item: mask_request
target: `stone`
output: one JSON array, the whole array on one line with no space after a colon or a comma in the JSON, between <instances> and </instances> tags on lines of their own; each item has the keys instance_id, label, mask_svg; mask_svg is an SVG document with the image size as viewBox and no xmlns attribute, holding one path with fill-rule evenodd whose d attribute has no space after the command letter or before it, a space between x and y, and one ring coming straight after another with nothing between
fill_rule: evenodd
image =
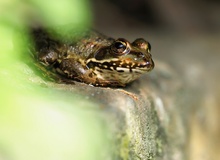
<instances>
[{"instance_id":1,"label":"stone","mask_svg":"<svg viewBox=\"0 0 220 160\"><path fill-rule=\"evenodd\" d=\"M69 92L73 94L73 96L82 95L85 99L87 101L95 102L99 111L98 112L111 132L108 137L114 144L110 150L111 154L106 155L107 159L121 159L125 160L129 159L136 160L134 159L148 160L152 159L163 160L177 160L186 159L185 146L187 139L187 129L184 125L184 116L187 112L187 109L184 109L184 99L186 93L184 89L184 85L175 72L166 64L156 60L156 67L151 73L144 75L141 78L124 88L108 88L96 87L77 82L74 84L61 84L53 82L45 81L39 77L31 75L29 80L39 85L43 85L45 87L52 88L60 91L64 93Z\"/></svg>"}]
</instances>

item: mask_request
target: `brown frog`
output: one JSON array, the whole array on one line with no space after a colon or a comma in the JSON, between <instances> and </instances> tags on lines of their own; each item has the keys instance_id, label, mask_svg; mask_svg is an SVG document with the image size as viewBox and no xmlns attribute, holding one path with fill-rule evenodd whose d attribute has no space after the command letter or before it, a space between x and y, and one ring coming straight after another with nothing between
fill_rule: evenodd
<instances>
[{"instance_id":1,"label":"brown frog","mask_svg":"<svg viewBox=\"0 0 220 160\"><path fill-rule=\"evenodd\" d=\"M37 53L38 61L48 68L51 68L60 75L68 79L71 79L89 84L96 86L115 87L120 86L124 86L129 83L140 77L144 73L150 71L154 68L154 63L150 53L151 47L148 42L141 38L136 39L135 41L131 43L125 39L121 38L117 39L110 38L99 33L95 31L87 31L83 34L79 36L72 36L65 41L61 41L56 38L51 34L40 29L33 31L34 40L36 47L34 52Z\"/></svg>"}]
</instances>

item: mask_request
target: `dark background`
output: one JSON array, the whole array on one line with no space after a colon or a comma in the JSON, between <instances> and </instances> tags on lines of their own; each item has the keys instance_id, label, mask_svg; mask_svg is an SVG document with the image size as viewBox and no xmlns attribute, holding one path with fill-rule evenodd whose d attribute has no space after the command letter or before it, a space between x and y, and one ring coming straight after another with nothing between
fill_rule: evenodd
<instances>
[{"instance_id":1,"label":"dark background","mask_svg":"<svg viewBox=\"0 0 220 160\"><path fill-rule=\"evenodd\" d=\"M175 1L167 0L161 1L157 0L153 1L145 0L91 0L92 4L94 8L95 18L95 24L101 27L106 27L110 25L112 27L117 27L125 25L132 28L138 25L145 25L151 28L171 31L174 32L184 32L188 33L194 32L198 33L205 32L209 32L214 33L219 30L220 24L220 17L219 19L220 11L220 1L216 0L183 0Z\"/></svg>"}]
</instances>

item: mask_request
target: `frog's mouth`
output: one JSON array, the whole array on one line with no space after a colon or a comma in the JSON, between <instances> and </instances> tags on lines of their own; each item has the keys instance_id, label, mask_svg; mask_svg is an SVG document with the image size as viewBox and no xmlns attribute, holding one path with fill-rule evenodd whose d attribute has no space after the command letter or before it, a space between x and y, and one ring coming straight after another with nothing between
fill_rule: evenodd
<instances>
[{"instance_id":1,"label":"frog's mouth","mask_svg":"<svg viewBox=\"0 0 220 160\"><path fill-rule=\"evenodd\" d=\"M154 68L154 63L152 59L148 61L138 62L134 62L126 60L120 60L116 58L111 59L107 60L97 60L94 58L87 60L86 64L88 68L93 69L104 70L108 70L114 72L134 73L139 73L139 74L150 71Z\"/></svg>"}]
</instances>

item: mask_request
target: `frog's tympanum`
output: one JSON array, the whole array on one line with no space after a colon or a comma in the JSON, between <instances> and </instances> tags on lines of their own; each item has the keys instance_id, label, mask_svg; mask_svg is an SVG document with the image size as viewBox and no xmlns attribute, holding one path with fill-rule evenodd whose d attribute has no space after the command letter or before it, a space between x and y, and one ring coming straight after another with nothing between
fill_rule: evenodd
<instances>
[{"instance_id":1,"label":"frog's tympanum","mask_svg":"<svg viewBox=\"0 0 220 160\"><path fill-rule=\"evenodd\" d=\"M121 38L117 39L112 39L94 31L88 31L84 34L75 38L69 39L65 41L58 40L49 34L40 30L35 30L33 33L35 44L36 42L36 49L35 51L39 62L43 64L47 68L53 70L64 78L71 79L89 84L96 86L115 87L120 86L124 86L129 83L133 81L139 77L144 73L150 71L154 68L154 63L150 54L151 48L150 44L148 42L141 38L136 39L135 41L131 43L125 39Z\"/></svg>"}]
</instances>

